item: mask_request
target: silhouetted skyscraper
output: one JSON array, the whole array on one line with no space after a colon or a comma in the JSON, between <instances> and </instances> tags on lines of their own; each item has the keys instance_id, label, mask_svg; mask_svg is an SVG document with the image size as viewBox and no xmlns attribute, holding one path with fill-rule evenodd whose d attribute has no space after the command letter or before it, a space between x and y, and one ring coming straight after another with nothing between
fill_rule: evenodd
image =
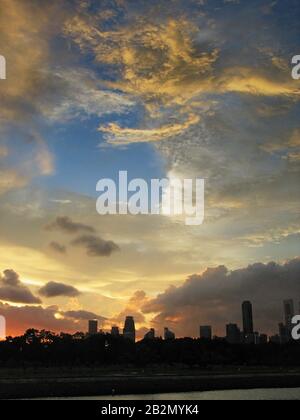
<instances>
[{"instance_id":1,"label":"silhouetted skyscraper","mask_svg":"<svg viewBox=\"0 0 300 420\"><path fill-rule=\"evenodd\" d=\"M252 306L251 302L247 301L246 301L242 304L243 324L243 330L244 336L246 336L253 335L254 331L253 320L253 313Z\"/></svg>"},{"instance_id":2,"label":"silhouetted skyscraper","mask_svg":"<svg viewBox=\"0 0 300 420\"><path fill-rule=\"evenodd\" d=\"M136 338L135 324L134 319L132 316L130 316L126 317L123 333L124 337L124 338L128 339L134 342L135 342Z\"/></svg>"},{"instance_id":3,"label":"silhouetted skyscraper","mask_svg":"<svg viewBox=\"0 0 300 420\"><path fill-rule=\"evenodd\" d=\"M111 328L111 335L115 337L118 337L120 335L119 328L120 327L114 326Z\"/></svg>"},{"instance_id":4,"label":"silhouetted skyscraper","mask_svg":"<svg viewBox=\"0 0 300 420\"><path fill-rule=\"evenodd\" d=\"M295 314L294 311L294 301L291 299L289 300L284 301L284 309L285 325L288 330L291 331L293 327L292 320Z\"/></svg>"},{"instance_id":5,"label":"silhouetted skyscraper","mask_svg":"<svg viewBox=\"0 0 300 420\"><path fill-rule=\"evenodd\" d=\"M285 344L289 342L291 336L290 335L290 331L288 327L282 323L280 323L279 326L279 332L280 342L281 344Z\"/></svg>"},{"instance_id":6,"label":"silhouetted skyscraper","mask_svg":"<svg viewBox=\"0 0 300 420\"><path fill-rule=\"evenodd\" d=\"M200 326L200 338L203 339L212 340L212 327L210 326Z\"/></svg>"},{"instance_id":7,"label":"silhouetted skyscraper","mask_svg":"<svg viewBox=\"0 0 300 420\"><path fill-rule=\"evenodd\" d=\"M228 343L233 344L240 344L241 342L241 332L237 325L235 324L228 324L226 327L226 339Z\"/></svg>"},{"instance_id":8,"label":"silhouetted skyscraper","mask_svg":"<svg viewBox=\"0 0 300 420\"><path fill-rule=\"evenodd\" d=\"M90 320L89 323L88 334L90 335L94 335L98 333L98 321L96 320Z\"/></svg>"}]
</instances>

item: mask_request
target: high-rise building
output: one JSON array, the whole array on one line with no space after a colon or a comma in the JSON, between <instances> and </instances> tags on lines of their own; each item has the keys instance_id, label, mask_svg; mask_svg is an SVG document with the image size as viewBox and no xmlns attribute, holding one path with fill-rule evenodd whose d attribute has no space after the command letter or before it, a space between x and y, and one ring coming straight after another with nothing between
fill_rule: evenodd
<instances>
[{"instance_id":1,"label":"high-rise building","mask_svg":"<svg viewBox=\"0 0 300 420\"><path fill-rule=\"evenodd\" d=\"M152 327L150 330L150 331L147 332L144 337L145 340L154 340L155 338L155 331Z\"/></svg>"},{"instance_id":2,"label":"high-rise building","mask_svg":"<svg viewBox=\"0 0 300 420\"><path fill-rule=\"evenodd\" d=\"M280 344L281 342L280 336L278 335L274 335L276 336L271 336L269 341L271 342L269 343L276 344Z\"/></svg>"},{"instance_id":3,"label":"high-rise building","mask_svg":"<svg viewBox=\"0 0 300 420\"><path fill-rule=\"evenodd\" d=\"M289 329L287 330L291 331L293 327L292 320L295 314L294 309L294 302L291 298L290 300L285 300L284 303L284 310L285 326Z\"/></svg>"},{"instance_id":4,"label":"high-rise building","mask_svg":"<svg viewBox=\"0 0 300 420\"><path fill-rule=\"evenodd\" d=\"M226 327L226 339L229 344L240 344L241 342L241 332L237 325L235 324L228 324Z\"/></svg>"},{"instance_id":5,"label":"high-rise building","mask_svg":"<svg viewBox=\"0 0 300 420\"><path fill-rule=\"evenodd\" d=\"M164 339L167 340L175 340L175 333L170 330L168 329L170 328L165 328L164 331Z\"/></svg>"},{"instance_id":6,"label":"high-rise building","mask_svg":"<svg viewBox=\"0 0 300 420\"><path fill-rule=\"evenodd\" d=\"M96 335L98 332L98 321L96 320L90 320L88 326L88 334L91 335Z\"/></svg>"},{"instance_id":7,"label":"high-rise building","mask_svg":"<svg viewBox=\"0 0 300 420\"><path fill-rule=\"evenodd\" d=\"M125 322L123 333L124 338L132 341L135 342L136 338L136 334L134 318L131 316L127 316Z\"/></svg>"},{"instance_id":8,"label":"high-rise building","mask_svg":"<svg viewBox=\"0 0 300 420\"><path fill-rule=\"evenodd\" d=\"M114 325L111 329L111 335L114 337L119 337L120 333L119 331L119 327L115 326Z\"/></svg>"},{"instance_id":9,"label":"high-rise building","mask_svg":"<svg viewBox=\"0 0 300 420\"><path fill-rule=\"evenodd\" d=\"M200 338L203 339L212 340L212 327L210 326L200 326Z\"/></svg>"},{"instance_id":10,"label":"high-rise building","mask_svg":"<svg viewBox=\"0 0 300 420\"><path fill-rule=\"evenodd\" d=\"M246 301L242 304L243 324L243 332L245 337L249 335L253 335L254 331L253 320L253 313L252 306L251 302L247 301Z\"/></svg>"},{"instance_id":11,"label":"high-rise building","mask_svg":"<svg viewBox=\"0 0 300 420\"><path fill-rule=\"evenodd\" d=\"M288 327L282 323L280 323L279 326L279 330L280 344L285 344L289 342L291 337L290 331Z\"/></svg>"},{"instance_id":12,"label":"high-rise building","mask_svg":"<svg viewBox=\"0 0 300 420\"><path fill-rule=\"evenodd\" d=\"M259 339L259 344L267 344L268 342L268 335L266 334L260 334Z\"/></svg>"}]
</instances>

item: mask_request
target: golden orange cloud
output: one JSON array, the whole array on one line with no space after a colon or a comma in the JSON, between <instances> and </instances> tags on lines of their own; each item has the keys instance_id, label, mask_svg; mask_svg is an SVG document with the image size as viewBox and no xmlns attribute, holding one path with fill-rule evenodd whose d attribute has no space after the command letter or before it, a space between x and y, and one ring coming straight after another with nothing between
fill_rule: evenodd
<instances>
[{"instance_id":1,"label":"golden orange cloud","mask_svg":"<svg viewBox=\"0 0 300 420\"><path fill-rule=\"evenodd\" d=\"M156 20L152 14L150 19L140 16L135 17L127 26L118 26L110 30L104 30L103 21L104 17L101 13L92 17L82 14L67 20L64 29L66 36L71 37L84 54L93 52L96 63L104 63L114 66L117 76L116 81L104 82L108 88L122 92L136 98L137 102L141 101L152 119L153 129L145 128L134 129L130 128L122 128L116 124L100 127L100 131L104 132L109 143L118 144L142 142L155 142L181 134L192 125L197 124L197 98L204 98L211 94L216 95L231 93L271 97L276 96L299 100L300 90L287 75L287 65L283 59L265 51L260 52L267 56L271 66L268 72L260 73L256 68L244 67L216 68L216 64L220 58L220 51L213 47L200 48L196 41L201 35L201 29L190 20L182 16L177 19L168 17L163 22ZM171 126L165 122L164 114L171 115L172 110L187 120L180 127L180 122ZM158 118L161 125L157 127Z\"/></svg>"},{"instance_id":2,"label":"golden orange cloud","mask_svg":"<svg viewBox=\"0 0 300 420\"><path fill-rule=\"evenodd\" d=\"M3 132L1 142L4 138L5 145L0 146L0 157L4 158L8 156L9 137L5 129L13 124L18 125L25 121L30 122L30 126L22 127L25 141L33 140L35 146L31 158L22 160L17 167L5 166L5 162L1 162L0 195L10 190L26 186L35 175L51 175L54 170L54 159L42 137L34 132L32 117L39 110L43 96L49 87L48 68L50 60L49 51L49 41L55 30L55 26L53 18L56 6L49 3L43 7L37 7L31 2L26 2L19 0L1 0L0 27L0 52L5 56L7 64L7 78L0 86L1 103L0 114L1 129Z\"/></svg>"},{"instance_id":3,"label":"golden orange cloud","mask_svg":"<svg viewBox=\"0 0 300 420\"><path fill-rule=\"evenodd\" d=\"M195 95L195 90L200 92L204 89L214 64L218 57L218 51L214 49L210 51L197 51L193 44L193 40L199 32L198 28L188 20L182 19L169 19L161 24L156 24L141 18L129 27L105 32L99 29L100 24L99 17L95 17L93 21L78 16L66 22L65 33L73 38L83 51L92 50L95 55L96 62L119 65L121 70L119 81L108 83L109 87L120 90L126 93L143 97L146 102L162 102L169 105L174 104L182 104Z\"/></svg>"},{"instance_id":4,"label":"golden orange cloud","mask_svg":"<svg viewBox=\"0 0 300 420\"><path fill-rule=\"evenodd\" d=\"M116 145L131 143L148 142L155 142L164 140L181 134L193 125L195 125L200 121L200 117L192 114L188 118L187 120L182 123L175 123L177 124L163 126L156 129L135 129L123 128L116 124L111 123L107 126L98 128L99 130L107 135L107 142Z\"/></svg>"},{"instance_id":5,"label":"golden orange cloud","mask_svg":"<svg viewBox=\"0 0 300 420\"><path fill-rule=\"evenodd\" d=\"M44 67L48 59L49 48L48 47L47 33L49 26L49 5L45 5L45 8L38 8L27 2L16 0L1 0L0 28L0 49L2 54L6 57L7 63L7 80L1 86L1 94L4 104L1 108L0 113L0 119L12 119L18 117L23 117L23 111L21 103L21 99L29 98L32 102L39 91L44 91L39 70Z\"/></svg>"},{"instance_id":6,"label":"golden orange cloud","mask_svg":"<svg viewBox=\"0 0 300 420\"><path fill-rule=\"evenodd\" d=\"M285 79L280 81L272 79L272 73L269 77L258 73L249 68L232 68L224 72L219 82L220 92L233 92L249 94L256 96L290 96L299 99L300 95L300 89L290 80Z\"/></svg>"}]
</instances>

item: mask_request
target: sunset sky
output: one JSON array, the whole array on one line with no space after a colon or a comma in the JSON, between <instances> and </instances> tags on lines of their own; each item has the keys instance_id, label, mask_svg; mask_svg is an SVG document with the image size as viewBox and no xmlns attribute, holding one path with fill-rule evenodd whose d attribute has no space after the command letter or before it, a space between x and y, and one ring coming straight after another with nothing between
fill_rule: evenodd
<instances>
[{"instance_id":1,"label":"sunset sky","mask_svg":"<svg viewBox=\"0 0 300 420\"><path fill-rule=\"evenodd\" d=\"M223 334L226 322L241 323L240 304L244 299L253 301L256 328L268 333L275 331L282 320L282 300L292 298L300 302L300 119L300 81L291 79L292 57L300 53L300 0L0 0L0 52L7 60L7 80L0 80L0 273L0 315L6 316L9 334L19 334L29 327L71 332L87 329L87 319L98 318L105 330L116 324L122 328L126 314L135 316L140 337L151 326L159 332L167 325L179 335L199 335L199 325L212 324L216 333ZM99 216L96 211L96 184L100 178L116 178L120 170L127 170L130 178L202 178L206 180L204 225L187 227L180 219L164 216Z\"/></svg>"}]
</instances>

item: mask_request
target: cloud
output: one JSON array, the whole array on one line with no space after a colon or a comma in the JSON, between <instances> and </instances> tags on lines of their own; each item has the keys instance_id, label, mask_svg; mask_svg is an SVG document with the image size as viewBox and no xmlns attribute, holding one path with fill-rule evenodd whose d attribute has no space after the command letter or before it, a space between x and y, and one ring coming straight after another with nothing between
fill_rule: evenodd
<instances>
[{"instance_id":1,"label":"cloud","mask_svg":"<svg viewBox=\"0 0 300 420\"><path fill-rule=\"evenodd\" d=\"M52 48L52 40L59 35L64 21L72 12L67 3L63 5L56 0L41 7L35 1L25 2L21 0L1 0L0 31L0 49L7 62L7 79L1 86L2 99L0 113L0 119L2 126L6 124L21 125L25 133L29 120L31 126L35 125L37 116L47 116L48 112L56 106L59 98L63 100L64 95L67 91L67 84L55 74L57 60L63 65L66 65L68 53L62 54L56 51L55 57Z\"/></svg>"},{"instance_id":2,"label":"cloud","mask_svg":"<svg viewBox=\"0 0 300 420\"><path fill-rule=\"evenodd\" d=\"M141 308L148 302L148 297L144 291L136 291L133 295L128 301L124 309L118 314L113 317L110 321L113 324L123 324L127 316L133 316L137 324L142 324L146 322L145 315L141 312Z\"/></svg>"},{"instance_id":3,"label":"cloud","mask_svg":"<svg viewBox=\"0 0 300 420\"><path fill-rule=\"evenodd\" d=\"M199 118L186 104L199 93L206 91L211 81L213 66L218 57L218 50L204 43L198 46L196 40L200 32L196 24L184 17L175 19L170 16L163 22L154 18L155 14L153 9L151 13L152 19L145 19L141 16L132 17L128 26L114 25L112 29L107 31L101 30L102 24L102 14L96 14L91 18L82 13L66 21L65 28L66 36L71 37L84 54L94 54L96 64L107 65L116 76L114 81L110 80L105 81L108 90L115 90L135 99L137 104L142 104L150 118L150 122L161 120L160 125L155 128L144 128L136 129L122 128L117 124L111 124L100 128L109 143L119 144L149 141L154 142L173 137L177 135L198 122ZM173 107L179 107L180 116L174 124L161 117L166 113L174 117Z\"/></svg>"},{"instance_id":4,"label":"cloud","mask_svg":"<svg viewBox=\"0 0 300 420\"><path fill-rule=\"evenodd\" d=\"M29 181L29 179L17 169L9 168L0 168L0 195L12 190L21 188L27 185Z\"/></svg>"},{"instance_id":5,"label":"cloud","mask_svg":"<svg viewBox=\"0 0 300 420\"><path fill-rule=\"evenodd\" d=\"M39 135L35 134L34 139L36 143L35 162L39 175L45 176L49 176L54 174L55 168L54 157L48 148L45 141Z\"/></svg>"},{"instance_id":6,"label":"cloud","mask_svg":"<svg viewBox=\"0 0 300 420\"><path fill-rule=\"evenodd\" d=\"M108 83L109 87L134 95L138 94L148 101L166 101L170 101L174 103L180 103L194 95L196 86L200 90L201 82L211 74L212 64L216 62L218 55L218 50L211 48L207 50L203 44L201 49L197 49L195 41L200 32L195 23L183 17L177 19L170 17L163 22L159 23L159 19L144 19L141 15L132 20L127 28L120 26L108 31L101 31L101 16L96 14L93 18L79 15L67 21L65 25L65 33L77 43L83 52L92 51L97 62L120 67L120 79L115 82Z\"/></svg>"},{"instance_id":7,"label":"cloud","mask_svg":"<svg viewBox=\"0 0 300 420\"><path fill-rule=\"evenodd\" d=\"M283 320L283 300L293 298L299 300L300 290L299 278L300 274L300 257L281 264L273 262L267 264L257 263L241 269L230 271L224 266L207 269L203 274L190 276L182 286L170 288L145 304L143 309L144 313L156 313L153 323L157 326L170 325L181 335L189 335L198 336L199 325L212 325L218 334L224 334L225 324L232 322L241 324L241 303L245 300L249 300L253 303L254 311L255 328L269 333L277 330L277 324Z\"/></svg>"},{"instance_id":8,"label":"cloud","mask_svg":"<svg viewBox=\"0 0 300 420\"><path fill-rule=\"evenodd\" d=\"M132 13L125 11L127 19L125 24L113 19L107 27L103 13L99 12L90 17L85 10L66 20L64 29L66 36L71 38L85 56L93 54L96 65L107 65L115 75L113 79L106 80L107 89L116 90L135 98L137 103L142 104L145 111L144 128L127 128L113 122L99 129L109 143L118 145L142 142L155 142L180 136L191 126L196 124L202 114L200 102L210 103L212 97L216 103L231 94L242 97L261 98L284 98L292 104L300 100L300 88L292 81L286 58L278 54L266 45L266 40L261 40L265 48L258 46L256 39L241 39L247 46L247 51L241 50L237 56L227 46L240 41L236 39L240 34L230 28L239 19L238 31L244 32L243 25L248 26L245 16L245 9L261 24L260 17L252 15L247 5L239 6L227 17L216 19L214 14L202 3L193 17L191 10L180 7L177 1L173 11L161 5L154 4L149 6L141 2L140 12ZM180 115L181 120L173 124L168 123L170 116ZM232 6L226 4L222 6L225 10ZM212 106L211 113L216 108Z\"/></svg>"},{"instance_id":9,"label":"cloud","mask_svg":"<svg viewBox=\"0 0 300 420\"><path fill-rule=\"evenodd\" d=\"M68 311L61 313L67 318L73 318L73 319L86 321L91 320L98 320L102 322L106 321L106 318L96 314L92 312L82 310L78 310L76 311Z\"/></svg>"},{"instance_id":10,"label":"cloud","mask_svg":"<svg viewBox=\"0 0 300 420\"><path fill-rule=\"evenodd\" d=\"M258 70L254 71L250 68L233 67L235 68L226 69L221 77L220 81L218 82L220 93L233 92L258 96L279 96L295 97L298 101L300 98L300 89L291 81L286 79L278 80L273 80L271 72L269 75L265 74L260 74Z\"/></svg>"},{"instance_id":11,"label":"cloud","mask_svg":"<svg viewBox=\"0 0 300 420\"><path fill-rule=\"evenodd\" d=\"M51 249L56 252L60 254L66 254L67 250L65 246L60 244L57 242L54 241L49 244L50 249Z\"/></svg>"},{"instance_id":12,"label":"cloud","mask_svg":"<svg viewBox=\"0 0 300 420\"><path fill-rule=\"evenodd\" d=\"M50 122L64 122L75 119L89 117L93 115L101 116L112 113L119 114L126 112L133 104L129 97L106 89L93 71L82 66L71 52L69 46L69 40L63 39L62 30L65 21L72 19L77 12L76 1L62 3L57 0L42 6L34 1L26 2L19 0L1 0L2 12L0 18L0 51L6 58L8 70L7 80L1 86L2 99L1 103L0 116L1 125L9 123L29 124L34 125L37 117L42 117ZM57 49L54 42L60 36L61 49Z\"/></svg>"},{"instance_id":13,"label":"cloud","mask_svg":"<svg viewBox=\"0 0 300 420\"><path fill-rule=\"evenodd\" d=\"M21 158L14 150L11 154L17 162L14 166L9 165L5 162L1 162L0 167L0 196L10 191L21 189L29 185L33 178L39 176L49 176L54 174L54 159L45 142L42 138L37 139L30 135L30 140L33 140L34 144L33 149L28 153L28 157L24 154Z\"/></svg>"},{"instance_id":14,"label":"cloud","mask_svg":"<svg viewBox=\"0 0 300 420\"><path fill-rule=\"evenodd\" d=\"M6 270L3 272L3 276L0 276L0 299L6 301L15 303L30 304L40 304L41 300L37 297L32 294L28 287L21 283L19 276L15 271L11 270Z\"/></svg>"},{"instance_id":15,"label":"cloud","mask_svg":"<svg viewBox=\"0 0 300 420\"><path fill-rule=\"evenodd\" d=\"M74 311L64 313L56 306L52 306L45 308L41 306L31 306L17 307L6 304L0 303L0 314L6 318L7 324L7 335L22 335L27 329L32 328L38 329L40 330L45 329L50 331L70 333L74 333L78 331L86 332L88 327L87 322L88 319L99 319L101 321L106 319L96 314L81 311L78 312ZM90 318L86 315L92 315L92 317Z\"/></svg>"},{"instance_id":16,"label":"cloud","mask_svg":"<svg viewBox=\"0 0 300 420\"><path fill-rule=\"evenodd\" d=\"M182 123L172 124L154 129L136 129L122 128L116 124L112 123L105 127L100 127L99 131L105 133L105 137L108 143L117 145L133 143L150 142L155 142L160 141L183 134L190 127L199 123L200 119L197 115L190 115L187 120Z\"/></svg>"},{"instance_id":17,"label":"cloud","mask_svg":"<svg viewBox=\"0 0 300 420\"><path fill-rule=\"evenodd\" d=\"M54 174L55 170L55 161L53 154L51 153L45 140L34 128L34 123L32 127L13 127L13 125L4 127L4 123L0 131L0 173L1 177L0 184L0 195L4 194L10 191L21 189L27 186L35 177L42 176L49 176ZM19 145L22 149L21 154L18 147L7 147L5 144L11 136L21 141ZM3 133L1 133L2 128Z\"/></svg>"},{"instance_id":18,"label":"cloud","mask_svg":"<svg viewBox=\"0 0 300 420\"><path fill-rule=\"evenodd\" d=\"M66 216L64 217L57 217L55 221L49 224L44 228L49 231L56 231L56 230L69 234L75 234L81 232L95 233L95 229L93 227L80 223L75 222L70 218Z\"/></svg>"},{"instance_id":19,"label":"cloud","mask_svg":"<svg viewBox=\"0 0 300 420\"><path fill-rule=\"evenodd\" d=\"M59 69L54 72L57 84L63 86L63 95L58 95L54 105L50 107L45 106L43 109L44 116L52 122L67 122L69 121L88 118L92 116L102 117L111 114L121 114L128 113L135 103L129 96L109 90L102 83L91 70L79 69L73 69Z\"/></svg>"},{"instance_id":20,"label":"cloud","mask_svg":"<svg viewBox=\"0 0 300 420\"><path fill-rule=\"evenodd\" d=\"M268 143L263 145L263 150L264 150L271 153L275 153L287 151L291 151L294 153L298 150L300 149L300 131L299 127L294 129L290 130L290 134L288 134L282 138L281 135L279 138L277 137Z\"/></svg>"},{"instance_id":21,"label":"cloud","mask_svg":"<svg viewBox=\"0 0 300 420\"><path fill-rule=\"evenodd\" d=\"M0 145L0 159L8 156L9 152L8 148L4 145Z\"/></svg>"},{"instance_id":22,"label":"cloud","mask_svg":"<svg viewBox=\"0 0 300 420\"><path fill-rule=\"evenodd\" d=\"M109 257L115 252L120 250L119 246L112 241L106 241L99 237L92 235L82 235L70 243L74 246L84 247L87 251L87 255L93 257Z\"/></svg>"},{"instance_id":23,"label":"cloud","mask_svg":"<svg viewBox=\"0 0 300 420\"><path fill-rule=\"evenodd\" d=\"M0 194L29 185L35 177L54 175L55 159L41 135L43 123L65 123L69 121L114 113L114 115L127 112L134 104L127 95L106 89L92 69L83 68L70 51L67 40L60 38L61 49L54 46L61 33L64 21L75 13L74 2L66 2L62 5L60 1L55 0L41 7L35 0L26 2L19 0L2 0L0 22L0 52L5 56L7 64L7 79L1 84L0 135L6 136L13 144L17 140L22 142L21 146L12 147L11 153L14 166L1 167ZM4 158L4 147L0 137L0 157ZM22 153L18 152L22 146Z\"/></svg>"},{"instance_id":24,"label":"cloud","mask_svg":"<svg viewBox=\"0 0 300 420\"><path fill-rule=\"evenodd\" d=\"M75 287L61 283L53 282L49 282L43 287L39 290L39 294L43 296L44 297L50 298L62 296L71 297L75 297L80 295L81 293Z\"/></svg>"},{"instance_id":25,"label":"cloud","mask_svg":"<svg viewBox=\"0 0 300 420\"><path fill-rule=\"evenodd\" d=\"M5 55L7 63L8 71L7 80L1 86L1 95L3 99L1 102L0 117L0 121L4 121L13 120L18 118L23 119L34 113L35 102L41 93L45 93L45 86L49 86L46 76L42 78L42 73L39 69L43 69L48 61L48 55L49 19L54 10L48 4L44 10L35 6L29 2L25 3L19 0L2 0L1 5L0 28L0 47L1 53Z\"/></svg>"},{"instance_id":26,"label":"cloud","mask_svg":"<svg viewBox=\"0 0 300 420\"><path fill-rule=\"evenodd\" d=\"M290 139L289 140L288 145L293 148L300 148L300 128L298 128L293 131L293 132Z\"/></svg>"}]
</instances>

